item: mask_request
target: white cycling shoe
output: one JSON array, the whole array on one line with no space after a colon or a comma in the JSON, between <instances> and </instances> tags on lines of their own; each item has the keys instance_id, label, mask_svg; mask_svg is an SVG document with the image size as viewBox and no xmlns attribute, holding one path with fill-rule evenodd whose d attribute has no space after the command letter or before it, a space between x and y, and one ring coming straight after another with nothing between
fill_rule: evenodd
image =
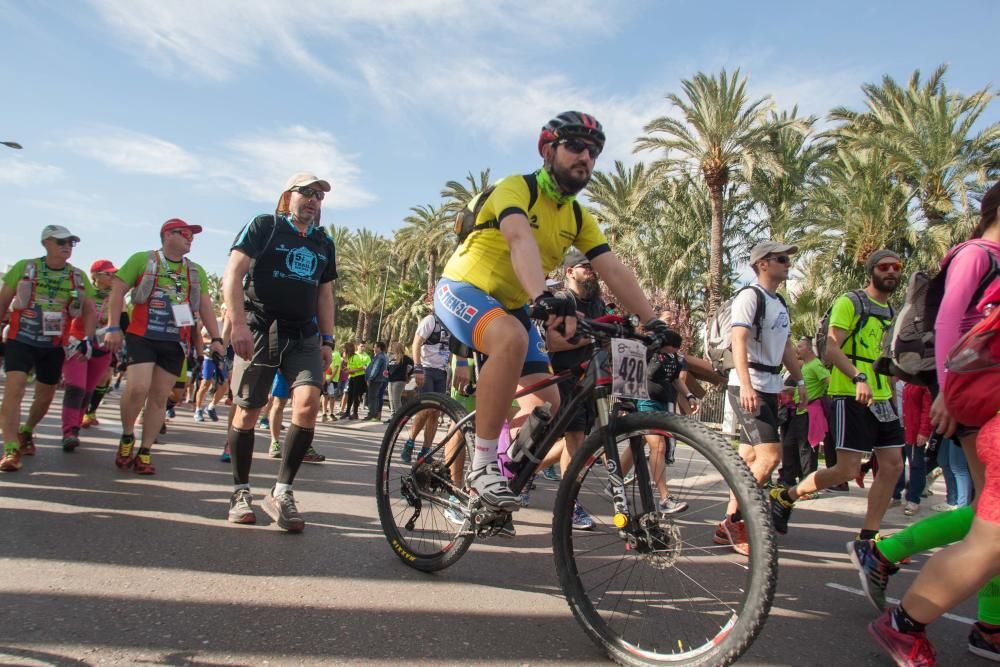
<instances>
[{"instance_id":1,"label":"white cycling shoe","mask_svg":"<svg viewBox=\"0 0 1000 667\"><path fill-rule=\"evenodd\" d=\"M491 463L485 467L470 473L467 479L469 485L487 505L507 511L513 511L519 508L519 497L512 492L497 463Z\"/></svg>"}]
</instances>

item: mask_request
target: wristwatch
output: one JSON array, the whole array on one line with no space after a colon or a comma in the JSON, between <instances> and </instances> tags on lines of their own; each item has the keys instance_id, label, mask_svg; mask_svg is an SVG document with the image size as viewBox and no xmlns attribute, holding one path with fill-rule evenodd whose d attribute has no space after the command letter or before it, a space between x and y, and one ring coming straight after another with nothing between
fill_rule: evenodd
<instances>
[{"instance_id":1,"label":"wristwatch","mask_svg":"<svg viewBox=\"0 0 1000 667\"><path fill-rule=\"evenodd\" d=\"M214 343L217 342L221 344L219 345L224 345L224 340L220 337L213 337L215 338L211 338L210 343Z\"/></svg>"},{"instance_id":2,"label":"wristwatch","mask_svg":"<svg viewBox=\"0 0 1000 667\"><path fill-rule=\"evenodd\" d=\"M855 384L863 382L867 382L868 379L866 373L860 372L850 380Z\"/></svg>"}]
</instances>

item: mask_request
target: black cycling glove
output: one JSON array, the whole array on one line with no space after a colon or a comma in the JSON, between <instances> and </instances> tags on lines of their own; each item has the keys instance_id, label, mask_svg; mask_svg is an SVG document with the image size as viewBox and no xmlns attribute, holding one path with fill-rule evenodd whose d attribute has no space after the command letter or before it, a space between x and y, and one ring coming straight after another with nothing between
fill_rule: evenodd
<instances>
[{"instance_id":1,"label":"black cycling glove","mask_svg":"<svg viewBox=\"0 0 1000 667\"><path fill-rule=\"evenodd\" d=\"M646 332L657 340L659 343L657 347L661 346L669 340L675 339L679 337L677 333L672 331L661 319L652 319L644 325Z\"/></svg>"},{"instance_id":2,"label":"black cycling glove","mask_svg":"<svg viewBox=\"0 0 1000 667\"><path fill-rule=\"evenodd\" d=\"M531 317L537 319L547 319L548 316L576 316L576 306L574 301L565 295L555 295L547 291L536 297L532 304L531 313Z\"/></svg>"}]
</instances>

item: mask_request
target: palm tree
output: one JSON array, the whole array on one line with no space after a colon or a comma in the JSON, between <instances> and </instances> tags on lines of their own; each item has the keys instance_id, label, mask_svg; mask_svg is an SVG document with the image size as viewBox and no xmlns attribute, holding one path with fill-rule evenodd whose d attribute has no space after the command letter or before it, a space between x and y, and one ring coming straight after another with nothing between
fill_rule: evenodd
<instances>
[{"instance_id":1,"label":"palm tree","mask_svg":"<svg viewBox=\"0 0 1000 667\"><path fill-rule=\"evenodd\" d=\"M664 116L654 119L644 129L647 134L636 141L636 150L664 151L663 158L654 166L672 172L690 173L693 168L702 176L709 190L711 206L710 263L708 291L708 314L713 314L721 302L723 273L723 193L735 172L752 173L755 168L781 170L770 149L770 134L777 124L768 121L767 114L774 107L769 96L750 101L746 91L746 79L736 70L730 77L724 68L717 78L699 72L693 79L682 81L685 98L672 93L666 97L681 114L682 120ZM805 130L801 121L788 121L785 126ZM675 150L679 157L672 155Z\"/></svg>"},{"instance_id":2,"label":"palm tree","mask_svg":"<svg viewBox=\"0 0 1000 667\"><path fill-rule=\"evenodd\" d=\"M449 254L454 245L454 234L442 207L430 205L411 207L412 214L404 218L405 227L397 231L395 238L395 250L398 257L411 261L423 257L426 261L426 288L428 293L432 292L440 269L439 262Z\"/></svg>"},{"instance_id":3,"label":"palm tree","mask_svg":"<svg viewBox=\"0 0 1000 667\"><path fill-rule=\"evenodd\" d=\"M355 334L358 341L367 341L373 319L377 315L382 297L383 284L379 281L377 276L370 276L365 279L352 280L343 288L343 296L347 303L343 306L344 310L358 312L358 320Z\"/></svg>"},{"instance_id":4,"label":"palm tree","mask_svg":"<svg viewBox=\"0 0 1000 667\"><path fill-rule=\"evenodd\" d=\"M968 96L948 92L944 82L947 65L942 65L922 84L920 70L914 71L905 88L886 74L880 84L862 85L868 111L858 113L842 107L831 110L830 119L844 123L837 132L853 145L880 151L887 156L890 174L906 185L917 202L927 225L934 226L948 221L950 217L967 206L970 180L982 184L1000 168L1000 123L993 123L975 132L975 127L993 96L988 86Z\"/></svg>"},{"instance_id":5,"label":"palm tree","mask_svg":"<svg viewBox=\"0 0 1000 667\"><path fill-rule=\"evenodd\" d=\"M653 217L650 195L658 181L642 162L628 169L622 162L616 161L612 173L595 172L587 190L587 198L598 207L593 211L605 234L614 247L617 255L628 264L634 264L643 247L639 235L632 232L648 227Z\"/></svg>"},{"instance_id":6,"label":"palm tree","mask_svg":"<svg viewBox=\"0 0 1000 667\"><path fill-rule=\"evenodd\" d=\"M442 210L449 218L457 215L474 197L487 189L491 186L490 175L490 168L480 172L478 180L469 171L465 180L469 183L468 187L460 182L451 180L446 183L440 194L445 201Z\"/></svg>"},{"instance_id":7,"label":"palm tree","mask_svg":"<svg viewBox=\"0 0 1000 667\"><path fill-rule=\"evenodd\" d=\"M214 273L206 273L207 284L203 289L207 290L207 293L210 297L213 307L214 312L218 314L221 313L222 307L224 300L222 289L222 278L218 275Z\"/></svg>"}]
</instances>

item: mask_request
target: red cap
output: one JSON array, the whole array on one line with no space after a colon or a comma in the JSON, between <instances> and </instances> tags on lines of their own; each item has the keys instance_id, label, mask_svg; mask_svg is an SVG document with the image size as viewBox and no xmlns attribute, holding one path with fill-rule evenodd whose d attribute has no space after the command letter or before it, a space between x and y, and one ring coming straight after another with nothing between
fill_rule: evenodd
<instances>
[{"instance_id":1,"label":"red cap","mask_svg":"<svg viewBox=\"0 0 1000 667\"><path fill-rule=\"evenodd\" d=\"M180 229L188 229L192 234L196 234L202 232L202 227L198 225L191 225L179 218L174 218L165 222L161 227L160 234L161 236L170 231Z\"/></svg>"},{"instance_id":2,"label":"red cap","mask_svg":"<svg viewBox=\"0 0 1000 667\"><path fill-rule=\"evenodd\" d=\"M117 269L110 260L104 259L98 259L90 267L90 274L105 273L116 273Z\"/></svg>"}]
</instances>

